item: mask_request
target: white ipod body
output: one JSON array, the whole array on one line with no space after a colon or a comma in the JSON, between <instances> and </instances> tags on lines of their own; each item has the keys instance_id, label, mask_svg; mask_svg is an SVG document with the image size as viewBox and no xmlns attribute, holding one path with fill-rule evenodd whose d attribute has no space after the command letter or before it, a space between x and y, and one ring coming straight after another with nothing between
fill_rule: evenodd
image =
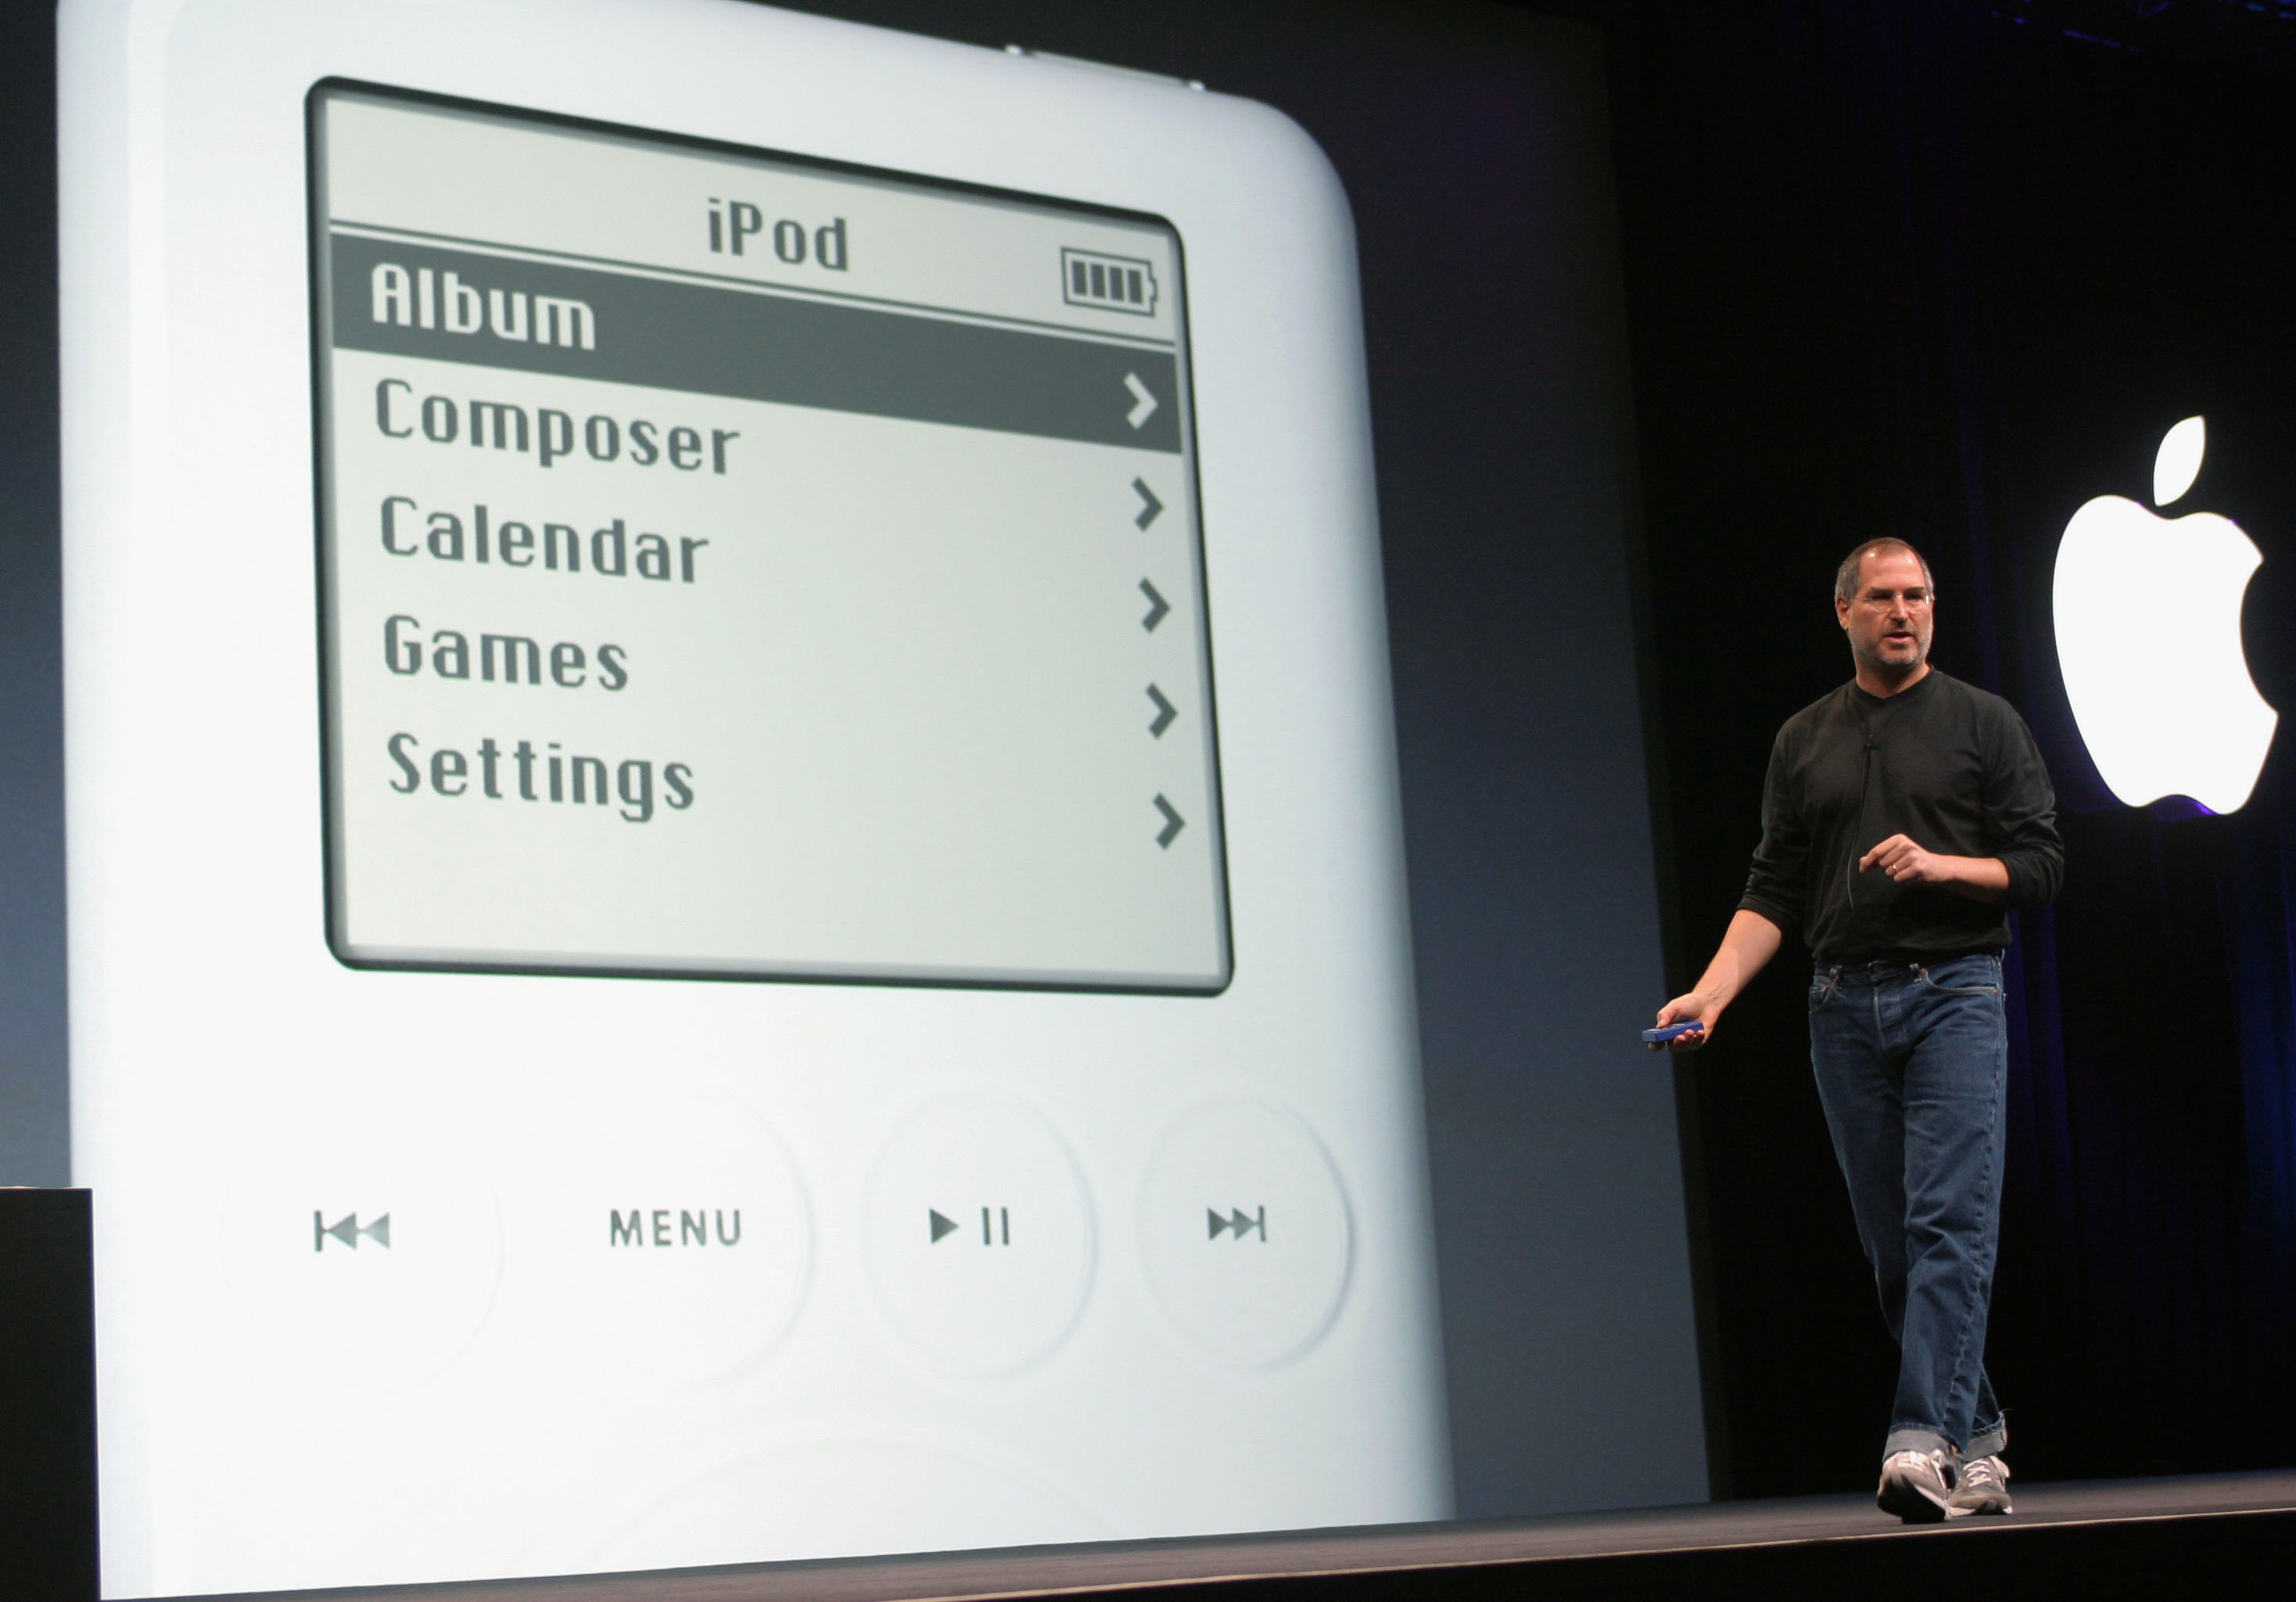
<instances>
[{"instance_id":1,"label":"white ipod body","mask_svg":"<svg viewBox=\"0 0 2296 1602\"><path fill-rule=\"evenodd\" d=\"M1448 1470L1363 353L1348 208L1322 153L1280 113L1189 86L710 0L93 0L64 6L61 50L67 751L75 1176L96 1192L106 1592L125 1597L596 1571L1447 1516Z\"/></svg>"}]
</instances>

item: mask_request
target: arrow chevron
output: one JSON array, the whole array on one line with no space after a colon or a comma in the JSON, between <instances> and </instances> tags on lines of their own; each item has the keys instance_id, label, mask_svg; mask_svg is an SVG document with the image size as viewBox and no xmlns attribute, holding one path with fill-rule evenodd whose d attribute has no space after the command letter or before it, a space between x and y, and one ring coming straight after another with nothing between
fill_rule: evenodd
<instances>
[{"instance_id":1,"label":"arrow chevron","mask_svg":"<svg viewBox=\"0 0 2296 1602\"><path fill-rule=\"evenodd\" d=\"M1136 403L1127 415L1126 420L1131 428L1138 431L1159 407L1159 402L1136 374L1127 373L1124 381L1125 387L1133 396Z\"/></svg>"},{"instance_id":2,"label":"arrow chevron","mask_svg":"<svg viewBox=\"0 0 2296 1602\"><path fill-rule=\"evenodd\" d=\"M1153 799L1153 804L1167 820L1164 827L1156 837L1160 848L1168 849L1185 826L1185 821L1162 794L1159 793Z\"/></svg>"},{"instance_id":3,"label":"arrow chevron","mask_svg":"<svg viewBox=\"0 0 2296 1602\"><path fill-rule=\"evenodd\" d=\"M1177 710L1152 682L1146 689L1146 694L1159 710L1158 714L1148 728L1152 736L1160 739L1177 716Z\"/></svg>"},{"instance_id":4,"label":"arrow chevron","mask_svg":"<svg viewBox=\"0 0 2296 1602\"><path fill-rule=\"evenodd\" d=\"M1144 578L1139 583L1139 589L1150 601L1152 609L1142 620L1144 629L1152 633L1171 609L1170 605L1150 581Z\"/></svg>"},{"instance_id":5,"label":"arrow chevron","mask_svg":"<svg viewBox=\"0 0 2296 1602\"><path fill-rule=\"evenodd\" d=\"M1164 508L1161 503L1142 479L1136 477L1132 482L1132 487L1142 500L1144 505L1134 520L1137 528L1144 531L1154 522Z\"/></svg>"}]
</instances>

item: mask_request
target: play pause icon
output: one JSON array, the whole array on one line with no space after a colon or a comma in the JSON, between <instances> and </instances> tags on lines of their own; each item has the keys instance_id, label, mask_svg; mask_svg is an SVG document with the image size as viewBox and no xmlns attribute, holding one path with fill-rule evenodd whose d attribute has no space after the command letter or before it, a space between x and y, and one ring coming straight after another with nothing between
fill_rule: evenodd
<instances>
[{"instance_id":1,"label":"play pause icon","mask_svg":"<svg viewBox=\"0 0 2296 1602\"><path fill-rule=\"evenodd\" d=\"M981 1242L984 1245L1009 1245L1013 1243L1009 1207L980 1208ZM929 1226L930 1244L937 1245L960 1228L956 1221L929 1207Z\"/></svg>"}]
</instances>

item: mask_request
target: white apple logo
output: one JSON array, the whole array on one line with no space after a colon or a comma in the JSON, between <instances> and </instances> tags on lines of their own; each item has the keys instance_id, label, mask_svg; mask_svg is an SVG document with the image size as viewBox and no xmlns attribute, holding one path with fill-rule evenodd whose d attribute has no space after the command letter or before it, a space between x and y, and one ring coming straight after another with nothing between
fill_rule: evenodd
<instances>
[{"instance_id":1,"label":"white apple logo","mask_svg":"<svg viewBox=\"0 0 2296 1602\"><path fill-rule=\"evenodd\" d=\"M2212 813L2230 813L2243 805L2255 788L2278 718L2255 688L2242 646L2240 616L2246 586L2262 559L2257 546L2233 521L2210 513L2163 519L2126 497L2105 496L2088 500L2070 519L2062 538L2053 586L2055 633L2063 681L2079 730L2103 780L2119 800L2138 808L2171 796L2186 796ZM2205 448L2204 419L2195 415L2174 425L2161 441L2154 470L2154 503L2163 506L2183 496L2197 476Z\"/></svg>"}]
</instances>

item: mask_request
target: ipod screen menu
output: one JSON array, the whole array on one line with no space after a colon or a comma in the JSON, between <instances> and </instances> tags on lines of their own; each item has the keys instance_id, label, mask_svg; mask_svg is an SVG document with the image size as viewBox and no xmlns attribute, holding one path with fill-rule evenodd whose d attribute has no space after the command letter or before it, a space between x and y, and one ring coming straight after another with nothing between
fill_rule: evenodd
<instances>
[{"instance_id":1,"label":"ipod screen menu","mask_svg":"<svg viewBox=\"0 0 2296 1602\"><path fill-rule=\"evenodd\" d=\"M1211 661L1193 468L1180 242L1158 219L365 90L325 87L312 96L314 268L331 940L354 965L803 978L1210 993L1230 973Z\"/></svg>"}]
</instances>

